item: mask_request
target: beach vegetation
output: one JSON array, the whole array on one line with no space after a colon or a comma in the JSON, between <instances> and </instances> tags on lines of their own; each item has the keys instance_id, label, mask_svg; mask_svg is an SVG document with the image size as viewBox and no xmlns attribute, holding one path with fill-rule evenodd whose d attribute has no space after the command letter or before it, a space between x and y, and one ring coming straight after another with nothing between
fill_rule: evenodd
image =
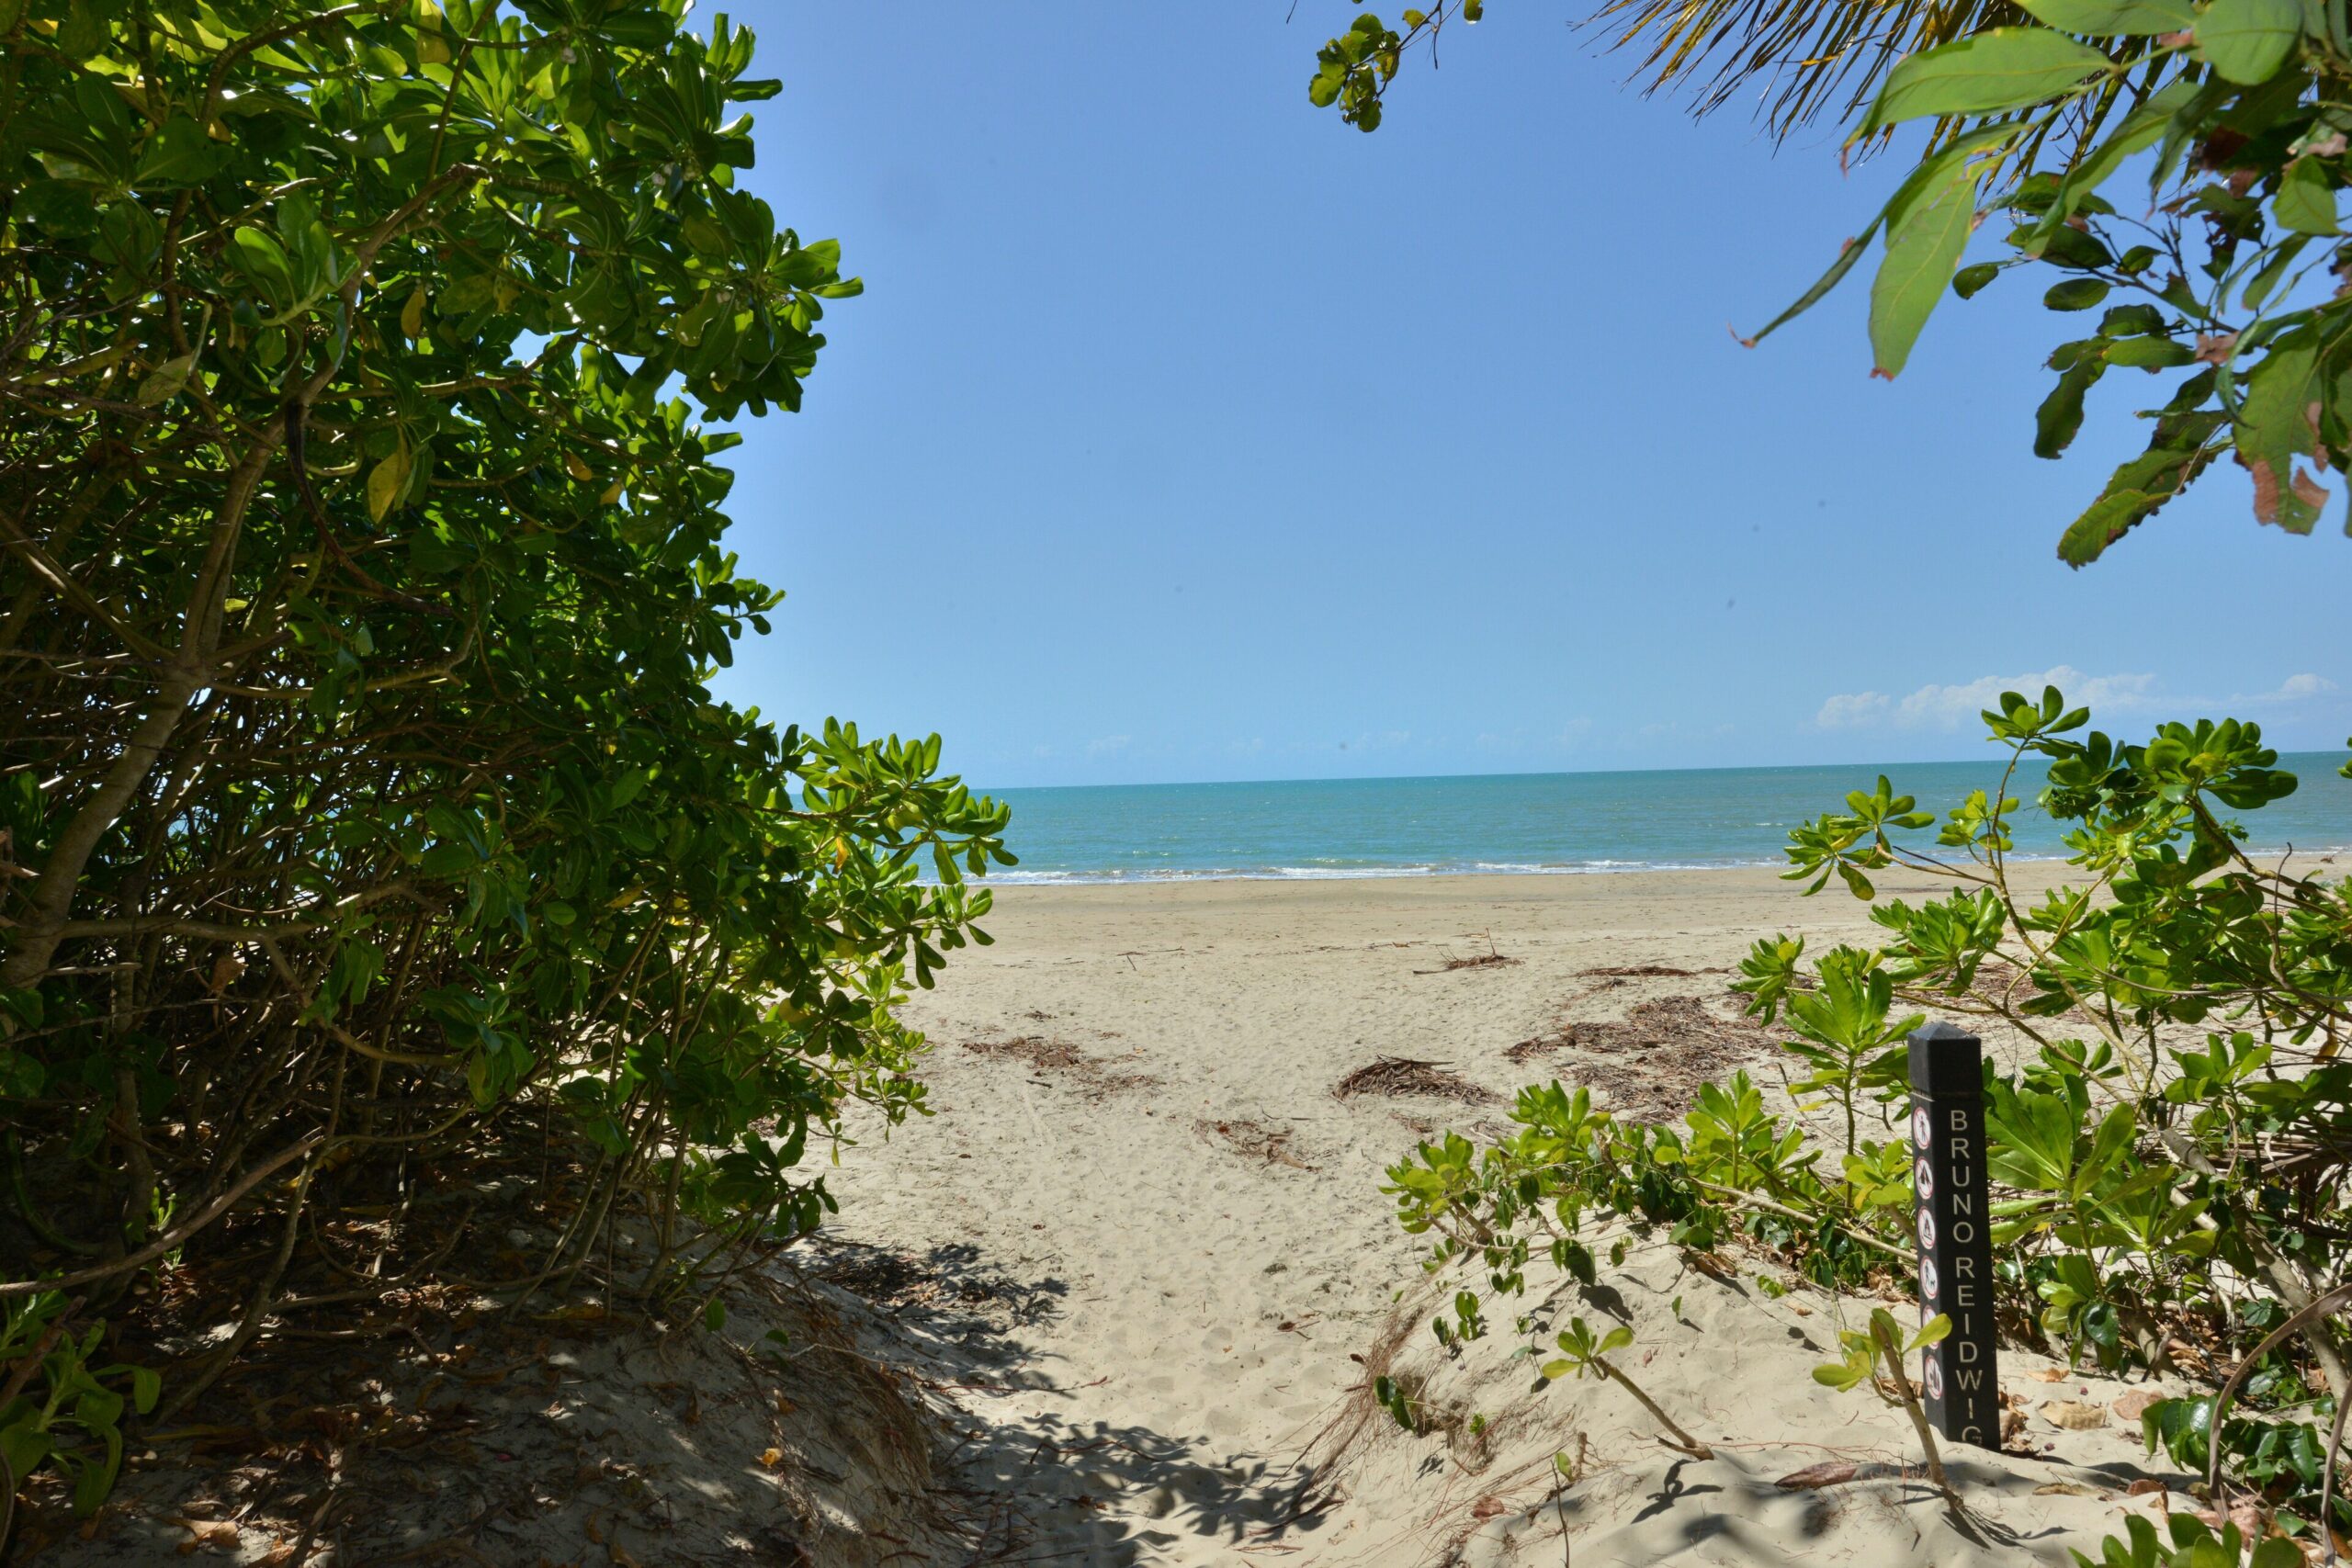
<instances>
[{"instance_id":1,"label":"beach vegetation","mask_svg":"<svg viewBox=\"0 0 2352 1568\"><path fill-rule=\"evenodd\" d=\"M1927 1012L1969 1021L2014 1044L1985 1066L1987 1168L1994 1197L1996 1320L2007 1337L2075 1364L2185 1379L2207 1394L2155 1404L2147 1415L2150 1449L2182 1458L2201 1444L2215 1495L2253 1495L2290 1534L2352 1529L2339 1484L2349 1354L2340 1306L2352 1293L2352 1237L2344 1187L2352 1147L2352 877L2255 852L2251 815L2297 787L2251 722L2165 723L2143 742L2117 741L2049 691L2007 694L1983 717L1999 759L1988 784L1933 815L1880 784L1791 833L1788 876L1814 893L1834 884L1870 902L1880 942L1807 956L1802 940L1778 935L1754 944L1733 987L1805 1070L1773 1104L1747 1072L1701 1089L1682 1117L1655 1122L1619 1114L1557 1080L1519 1091L1508 1135L1483 1144L1449 1133L1390 1168L1385 1187L1407 1230L1435 1238L1428 1266L1497 1295L1522 1293L1532 1256L1588 1281L1598 1265L1594 1227L1668 1244L1701 1257L1740 1247L1832 1291L1913 1292L1912 1169L1896 1116L1900 1033ZM2019 885L2012 838L2030 763L2042 767L2035 807L2063 825L2070 871L2033 896ZM1879 896L1871 876L1891 868L1947 884L1943 896L1917 902ZM1862 1378L1874 1340L1849 1342L1840 1378Z\"/></svg>"},{"instance_id":2,"label":"beach vegetation","mask_svg":"<svg viewBox=\"0 0 2352 1568\"><path fill-rule=\"evenodd\" d=\"M124 1420L127 1412L143 1416L153 1409L162 1386L156 1374L144 1367L99 1363L107 1326L103 1319L83 1322L62 1292L48 1291L0 1304L0 1541L6 1541L18 1482L44 1467L61 1473L68 1485L74 1513L87 1517L102 1504L118 1477L125 1456Z\"/></svg>"},{"instance_id":3,"label":"beach vegetation","mask_svg":"<svg viewBox=\"0 0 2352 1568\"><path fill-rule=\"evenodd\" d=\"M0 9L0 1294L12 1337L54 1338L0 1416L9 1461L67 1470L83 1501L112 1472L116 1428L159 1396L112 1347L220 1322L228 1332L160 1366L162 1409L183 1408L258 1337L288 1325L367 1336L374 1301L447 1286L508 1303L570 1281L691 1316L729 1269L808 1234L832 1208L820 1157L853 1100L894 1120L925 1110L899 1001L978 931L1008 814L941 771L941 743L781 726L711 694L737 638L766 630L782 595L741 574L725 542L733 420L799 407L828 308L860 292L832 240L804 239L737 180L752 163L753 38L724 18L690 32L684 0L378 0L321 7L272 0L23 0Z\"/></svg>"},{"instance_id":4,"label":"beach vegetation","mask_svg":"<svg viewBox=\"0 0 2352 1568\"><path fill-rule=\"evenodd\" d=\"M2046 365L2055 379L2032 416L2032 451L2060 457L2083 428L2092 390L2113 371L2149 429L2144 451L2119 465L2056 542L2060 558L2080 568L2227 459L2245 471L2256 522L2309 535L2331 500L2325 476L2352 463L2352 379L2345 284L2352 264L2339 198L2352 174L2352 31L2335 9L2264 0L2026 0L2025 5L1865 6L1855 0L1775 0L1758 6L1606 0L1594 20L1659 85L1696 82L1702 108L1718 107L1745 81L1767 83L1765 116L1776 134L1824 119L1846 129L1848 154L1906 159L1905 175L1813 285L1745 341L1751 346L1816 304L1876 254L1868 312L1872 375L1897 377L1946 295L1968 300L2016 272L2064 325ZM1484 8L1442 0L1391 25L1363 11L1319 52L1308 96L1367 132L1406 59Z\"/></svg>"},{"instance_id":5,"label":"beach vegetation","mask_svg":"<svg viewBox=\"0 0 2352 1568\"><path fill-rule=\"evenodd\" d=\"M2127 1517L2125 1538L2107 1538L2100 1559L2095 1560L2076 1549L2071 1552L2079 1568L2298 1568L2308 1560L2293 1541L2274 1535L2249 1543L2234 1519L2213 1524L2193 1514L2169 1513L2163 1535L2150 1519L2135 1515Z\"/></svg>"},{"instance_id":6,"label":"beach vegetation","mask_svg":"<svg viewBox=\"0 0 2352 1568\"><path fill-rule=\"evenodd\" d=\"M1937 1314L1906 1336L1891 1313L1884 1308L1873 1306L1862 1328L1841 1328L1838 1335L1843 1359L1815 1368L1815 1381L1841 1391L1868 1386L1884 1402L1905 1412L1920 1443L1930 1484L1956 1506L1959 1501L1946 1476L1933 1432L1907 1371L1905 1358L1946 1338L1952 1328L1949 1316Z\"/></svg>"},{"instance_id":7,"label":"beach vegetation","mask_svg":"<svg viewBox=\"0 0 2352 1568\"><path fill-rule=\"evenodd\" d=\"M1537 1386L1566 1377L1600 1379L1616 1383L1634 1398L1660 1427L1660 1441L1689 1457L1702 1461L1713 1458L1712 1448L1685 1431L1611 1357L1612 1353L1630 1348L1635 1339L1632 1328L1620 1324L1597 1336L1582 1317L1572 1317L1568 1327L1555 1334L1555 1346L1559 1354L1541 1363Z\"/></svg>"}]
</instances>

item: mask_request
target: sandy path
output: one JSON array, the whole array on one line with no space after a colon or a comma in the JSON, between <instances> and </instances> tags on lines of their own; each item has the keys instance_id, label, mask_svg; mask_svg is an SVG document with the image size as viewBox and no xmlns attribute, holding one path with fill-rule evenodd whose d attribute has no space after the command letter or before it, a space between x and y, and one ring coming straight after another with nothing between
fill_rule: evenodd
<instances>
[{"instance_id":1,"label":"sandy path","mask_svg":"<svg viewBox=\"0 0 2352 1568\"><path fill-rule=\"evenodd\" d=\"M1499 1120L1501 1105L1331 1095L1341 1077L1384 1055L1438 1059L1499 1098L1541 1072L1508 1061L1504 1049L1548 1029L1561 1001L1596 987L1595 966L1728 967L1757 936L1785 929L1835 941L1870 929L1853 899L1803 899L1768 871L1585 876L1022 888L1000 891L993 947L960 954L942 987L910 1009L938 1046L927 1069L937 1117L846 1153L838 1179L845 1235L894 1248L1015 1304L992 1381L1015 1392L972 1393L971 1408L997 1427L988 1466L1025 1499L1030 1557L1093 1563L1297 1560L1378 1547L1376 1526L1341 1514L1272 1541L1254 1533L1292 1508L1299 1477L1285 1468L1363 1371L1351 1360L1419 1270L1419 1244L1396 1228L1376 1189L1383 1170L1428 1126ZM1697 996L1728 1015L1723 973L1623 981L1579 1012L1613 1017L1642 998ZM1486 945L1517 962L1429 975ZM1043 1047L975 1052L966 1043L1021 1041Z\"/></svg>"}]
</instances>

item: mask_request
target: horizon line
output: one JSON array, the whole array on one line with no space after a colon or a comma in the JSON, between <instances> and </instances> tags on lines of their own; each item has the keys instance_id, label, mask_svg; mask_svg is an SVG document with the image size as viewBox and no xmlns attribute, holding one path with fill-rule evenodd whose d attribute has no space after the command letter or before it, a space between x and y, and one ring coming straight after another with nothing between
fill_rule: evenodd
<instances>
[{"instance_id":1,"label":"horizon line","mask_svg":"<svg viewBox=\"0 0 2352 1568\"><path fill-rule=\"evenodd\" d=\"M1180 779L1090 783L975 784L967 774L956 774L974 794L983 795L1013 790L1023 791L1193 787L1232 787L1298 784L1358 784L1584 777L1649 773L1771 773L1868 769L1887 773L1897 769L1964 765L1980 758L1947 758L1889 761L1849 761L1762 764L1713 764L1702 766L1564 769L1207 779ZM2334 749L2280 750L2277 752L2281 761L2299 756L2331 757Z\"/></svg>"}]
</instances>

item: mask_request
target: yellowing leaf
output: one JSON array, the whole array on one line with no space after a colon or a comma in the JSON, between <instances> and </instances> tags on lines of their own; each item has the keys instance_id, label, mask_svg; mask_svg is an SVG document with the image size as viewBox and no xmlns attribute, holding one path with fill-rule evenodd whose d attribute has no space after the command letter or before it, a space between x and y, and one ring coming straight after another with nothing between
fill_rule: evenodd
<instances>
[{"instance_id":1,"label":"yellowing leaf","mask_svg":"<svg viewBox=\"0 0 2352 1568\"><path fill-rule=\"evenodd\" d=\"M622 498L625 487L623 479L616 479L600 497L600 503L607 506L616 504Z\"/></svg>"},{"instance_id":2,"label":"yellowing leaf","mask_svg":"<svg viewBox=\"0 0 2352 1568\"><path fill-rule=\"evenodd\" d=\"M196 365L196 355L192 354L163 362L143 379L137 389L136 400L141 407L154 407L167 400L183 390Z\"/></svg>"},{"instance_id":3,"label":"yellowing leaf","mask_svg":"<svg viewBox=\"0 0 2352 1568\"><path fill-rule=\"evenodd\" d=\"M565 467L573 479L584 482L594 479L594 472L585 462L575 454L566 453L564 459Z\"/></svg>"},{"instance_id":4,"label":"yellowing leaf","mask_svg":"<svg viewBox=\"0 0 2352 1568\"><path fill-rule=\"evenodd\" d=\"M428 301L425 290L421 285L413 290L402 310L400 320L401 329L404 335L412 339L419 338L424 332L424 315Z\"/></svg>"},{"instance_id":5,"label":"yellowing leaf","mask_svg":"<svg viewBox=\"0 0 2352 1568\"><path fill-rule=\"evenodd\" d=\"M369 474L367 483L368 506L372 520L381 522L398 501L407 483L412 460L405 444L376 465Z\"/></svg>"}]
</instances>

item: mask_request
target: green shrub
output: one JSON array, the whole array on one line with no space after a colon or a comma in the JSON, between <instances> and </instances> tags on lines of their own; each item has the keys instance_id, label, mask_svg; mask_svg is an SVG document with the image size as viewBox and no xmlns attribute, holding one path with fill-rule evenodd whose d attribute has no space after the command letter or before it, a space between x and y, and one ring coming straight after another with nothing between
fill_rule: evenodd
<instances>
[{"instance_id":1,"label":"green shrub","mask_svg":"<svg viewBox=\"0 0 2352 1568\"><path fill-rule=\"evenodd\" d=\"M968 938L988 900L961 879L1001 859L1006 812L939 774L940 745L777 727L714 700L706 682L779 604L722 546L733 434L697 423L798 407L826 303L857 293L831 242L805 243L736 181L752 161L751 35L719 19L706 38L683 31L683 0L375 2L322 9L271 0L33 0L0 6L0 1122L6 1127L0 1299L119 1298L150 1269L177 1265L172 1301L234 1290L238 1332L205 1363L176 1368L167 1397L186 1401L306 1281L334 1302L440 1279L514 1291L581 1269L657 1299L697 1292L748 1249L803 1235L832 1203L807 1158L856 1098L898 1119L923 1104L895 1004ZM598 1245L627 1214L654 1239L635 1259ZM519 1260L496 1239L519 1219L543 1228ZM909 562L882 595L924 586Z\"/></svg>"},{"instance_id":2,"label":"green shrub","mask_svg":"<svg viewBox=\"0 0 2352 1568\"><path fill-rule=\"evenodd\" d=\"M1799 939L1757 942L1734 983L1755 1015L1787 1027L1800 1106L1827 1120L1826 1136L1771 1110L1747 1074L1704 1088L1679 1123L1622 1119L1557 1082L1520 1091L1510 1135L1482 1148L1453 1134L1391 1168L1386 1185L1407 1230L1437 1237L1430 1268L1480 1269L1489 1292L1519 1293L1533 1248L1588 1280L1595 1269L1587 1227L1608 1219L1702 1251L1741 1237L1827 1286L1911 1283L1911 1175L1903 1139L1862 1135L1905 1094L1895 1040L1928 1010L1998 1026L2021 1036L2031 1055L2012 1070L1986 1066L1988 1168L1995 1197L1997 1314L2010 1330L2068 1359L2212 1376L2250 1357L2239 1397L2274 1412L2306 1407L2325 1422L2346 1393L2346 1343L2329 1295L2352 1271L2344 1182L2352 1137L2352 886L2251 858L2239 818L2296 787L2252 724L2165 725L2145 744L2118 745L2051 691L2036 703L2011 693L1984 720L2007 759L1996 789L1974 792L1945 814L1932 846L1916 837L1938 819L1880 783L1791 835L1789 876L1817 891L1834 878L1872 904L1880 945L1837 948L1808 966ZM2325 1465L2310 1422L2247 1416L2224 1424L2220 1451L2229 1473L2263 1493L2295 1529L2314 1523ZM2010 785L2031 757L2050 764L2041 807L2063 824L2075 875L2030 900L2013 880ZM1891 866L1952 883L1952 892L1922 904L1877 899L1871 874ZM2173 1427L2150 1434L2188 1460Z\"/></svg>"}]
</instances>

